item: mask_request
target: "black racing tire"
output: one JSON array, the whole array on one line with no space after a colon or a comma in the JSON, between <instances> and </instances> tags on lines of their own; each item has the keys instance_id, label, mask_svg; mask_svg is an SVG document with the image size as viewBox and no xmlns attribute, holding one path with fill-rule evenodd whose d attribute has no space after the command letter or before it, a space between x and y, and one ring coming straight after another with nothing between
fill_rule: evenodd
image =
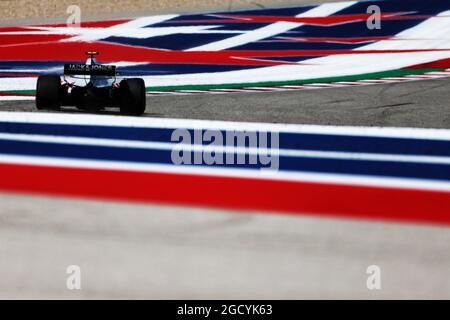
<instances>
[{"instance_id":1,"label":"black racing tire","mask_svg":"<svg viewBox=\"0 0 450 320\"><path fill-rule=\"evenodd\" d=\"M45 75L39 77L37 82L36 95L36 106L38 110L59 110L61 106L62 94L60 77L57 75Z\"/></svg>"},{"instance_id":2,"label":"black racing tire","mask_svg":"<svg viewBox=\"0 0 450 320\"><path fill-rule=\"evenodd\" d=\"M140 116L145 112L146 106L146 92L145 83L143 79L139 78L134 78L120 81L120 113L127 115Z\"/></svg>"}]
</instances>

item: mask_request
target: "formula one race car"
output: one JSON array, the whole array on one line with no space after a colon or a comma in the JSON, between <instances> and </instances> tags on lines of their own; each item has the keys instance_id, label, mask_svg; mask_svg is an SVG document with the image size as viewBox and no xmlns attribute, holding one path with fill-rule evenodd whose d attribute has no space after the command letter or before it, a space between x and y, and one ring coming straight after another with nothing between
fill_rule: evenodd
<instances>
[{"instance_id":1,"label":"formula one race car","mask_svg":"<svg viewBox=\"0 0 450 320\"><path fill-rule=\"evenodd\" d=\"M99 52L86 52L89 57L85 64L68 64L64 65L64 74L62 78L58 75L44 75L39 77L37 82L36 97L36 107L40 110L60 110L61 106L74 106L81 110L92 111L99 111L105 108L119 108L122 114L131 115L141 115L145 112L146 104L146 93L144 80L139 78L124 79L117 83L117 78L116 66L99 64L94 57ZM66 79L70 77L72 81Z\"/></svg>"}]
</instances>

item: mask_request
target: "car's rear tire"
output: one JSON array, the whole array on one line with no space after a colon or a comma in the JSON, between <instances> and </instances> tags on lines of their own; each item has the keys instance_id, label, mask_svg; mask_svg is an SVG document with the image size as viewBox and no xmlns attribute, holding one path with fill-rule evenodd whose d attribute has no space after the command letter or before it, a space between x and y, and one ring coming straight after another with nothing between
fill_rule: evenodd
<instances>
[{"instance_id":1,"label":"car's rear tire","mask_svg":"<svg viewBox=\"0 0 450 320\"><path fill-rule=\"evenodd\" d=\"M145 111L146 107L146 94L145 83L143 79L137 78L132 79L128 79L120 81L120 111L122 114L138 116L142 115Z\"/></svg>"},{"instance_id":2,"label":"car's rear tire","mask_svg":"<svg viewBox=\"0 0 450 320\"><path fill-rule=\"evenodd\" d=\"M61 81L59 75L45 75L39 77L37 82L36 95L36 105L37 109L42 110L46 109L49 110L59 110L61 106Z\"/></svg>"}]
</instances>

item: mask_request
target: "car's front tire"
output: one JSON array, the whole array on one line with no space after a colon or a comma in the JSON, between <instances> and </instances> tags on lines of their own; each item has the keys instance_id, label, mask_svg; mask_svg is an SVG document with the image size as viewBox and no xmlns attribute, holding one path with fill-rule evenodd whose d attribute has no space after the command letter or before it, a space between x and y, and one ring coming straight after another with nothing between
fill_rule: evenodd
<instances>
[{"instance_id":1,"label":"car's front tire","mask_svg":"<svg viewBox=\"0 0 450 320\"><path fill-rule=\"evenodd\" d=\"M143 79L137 78L132 79L128 79L120 81L120 111L122 114L138 116L142 115L145 111L146 107L146 94L145 83Z\"/></svg>"},{"instance_id":2,"label":"car's front tire","mask_svg":"<svg viewBox=\"0 0 450 320\"><path fill-rule=\"evenodd\" d=\"M61 81L59 75L45 75L39 77L37 82L36 93L36 105L37 109L42 110L59 110L61 106Z\"/></svg>"}]
</instances>

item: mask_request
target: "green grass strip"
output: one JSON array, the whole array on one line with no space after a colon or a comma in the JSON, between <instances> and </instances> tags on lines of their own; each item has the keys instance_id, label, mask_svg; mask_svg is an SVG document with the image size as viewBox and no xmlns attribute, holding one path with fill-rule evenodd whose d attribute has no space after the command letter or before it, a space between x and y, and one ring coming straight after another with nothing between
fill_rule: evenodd
<instances>
[{"instance_id":1,"label":"green grass strip","mask_svg":"<svg viewBox=\"0 0 450 320\"><path fill-rule=\"evenodd\" d=\"M26 94L35 94L35 90L11 90L9 91L0 91L1 92L9 93Z\"/></svg>"}]
</instances>

